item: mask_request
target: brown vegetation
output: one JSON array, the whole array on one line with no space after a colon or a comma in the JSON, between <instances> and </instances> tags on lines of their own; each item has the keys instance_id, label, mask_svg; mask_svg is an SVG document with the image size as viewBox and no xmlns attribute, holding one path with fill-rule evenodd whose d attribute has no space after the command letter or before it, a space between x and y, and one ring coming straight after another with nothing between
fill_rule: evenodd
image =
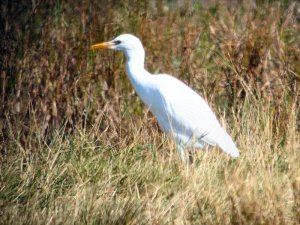
<instances>
[{"instance_id":1,"label":"brown vegetation","mask_svg":"<svg viewBox=\"0 0 300 225\"><path fill-rule=\"evenodd\" d=\"M293 1L248 1L233 4L230 0L213 3L188 1L184 4L167 1L86 1L65 2L24 0L19 2L9 1L1 2L0 83L0 224L88 223L105 224L162 224L167 223L184 224L295 224L300 223L300 137L299 132L300 38L300 4ZM121 33L132 33L140 37L146 49L146 67L153 73L163 72L173 74L203 95L217 113L222 122L235 138L241 151L240 159L232 161L215 149L209 152L197 151L195 164L187 167L180 162L172 144L159 130L155 120L144 107L134 92L124 70L122 54L105 51L94 53L88 50L92 43L109 40Z\"/></svg>"}]
</instances>

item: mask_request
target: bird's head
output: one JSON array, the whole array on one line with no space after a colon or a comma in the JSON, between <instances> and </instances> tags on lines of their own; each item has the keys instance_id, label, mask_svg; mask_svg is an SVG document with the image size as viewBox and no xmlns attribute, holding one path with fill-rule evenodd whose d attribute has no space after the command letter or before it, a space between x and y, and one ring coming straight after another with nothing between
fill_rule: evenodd
<instances>
[{"instance_id":1,"label":"bird's head","mask_svg":"<svg viewBox=\"0 0 300 225\"><path fill-rule=\"evenodd\" d=\"M91 50L103 49L111 49L121 51L125 53L136 50L143 49L143 47L141 41L136 36L129 34L123 34L110 41L92 45L91 48Z\"/></svg>"},{"instance_id":2,"label":"bird's head","mask_svg":"<svg viewBox=\"0 0 300 225\"><path fill-rule=\"evenodd\" d=\"M91 46L91 50L104 49L111 49L121 51L125 54L126 57L128 62L131 61L140 65L144 65L145 52L141 42L136 36L129 34L123 34L110 41L97 44Z\"/></svg>"}]
</instances>

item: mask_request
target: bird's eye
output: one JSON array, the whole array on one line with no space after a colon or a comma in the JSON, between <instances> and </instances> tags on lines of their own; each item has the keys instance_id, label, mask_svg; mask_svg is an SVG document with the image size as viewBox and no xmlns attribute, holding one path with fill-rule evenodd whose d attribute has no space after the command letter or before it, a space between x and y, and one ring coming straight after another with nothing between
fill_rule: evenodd
<instances>
[{"instance_id":1,"label":"bird's eye","mask_svg":"<svg viewBox=\"0 0 300 225\"><path fill-rule=\"evenodd\" d=\"M112 42L116 45L117 45L121 43L121 41L120 40L116 40Z\"/></svg>"}]
</instances>

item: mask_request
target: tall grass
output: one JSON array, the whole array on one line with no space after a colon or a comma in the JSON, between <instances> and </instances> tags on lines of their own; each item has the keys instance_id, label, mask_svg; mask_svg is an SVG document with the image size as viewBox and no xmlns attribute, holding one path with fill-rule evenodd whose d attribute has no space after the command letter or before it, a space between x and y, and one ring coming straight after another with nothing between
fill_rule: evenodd
<instances>
[{"instance_id":1,"label":"tall grass","mask_svg":"<svg viewBox=\"0 0 300 225\"><path fill-rule=\"evenodd\" d=\"M300 142L299 127L300 21L300 5L293 1L247 1L239 3L228 1L213 3L188 1L184 4L165 1L115 1L77 1L73 2L33 1L21 1L17 3L7 1L1 4L1 34L0 121L0 224L7 224L188 224L300 224ZM110 39L121 33L133 33L140 37L146 49L146 67L153 73L163 72L173 74L201 93L217 113L222 123L235 139L241 152L241 157L234 161L216 149L195 152L195 161L191 166L184 165L176 154L174 145L159 129L155 119L142 104L134 92L124 72L122 55L110 52L89 52L89 44Z\"/></svg>"}]
</instances>

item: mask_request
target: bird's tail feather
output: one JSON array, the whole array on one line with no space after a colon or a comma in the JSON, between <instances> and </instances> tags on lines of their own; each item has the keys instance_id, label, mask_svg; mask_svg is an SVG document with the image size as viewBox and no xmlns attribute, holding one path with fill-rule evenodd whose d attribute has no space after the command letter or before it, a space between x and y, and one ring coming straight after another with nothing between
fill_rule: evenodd
<instances>
[{"instance_id":1,"label":"bird's tail feather","mask_svg":"<svg viewBox=\"0 0 300 225\"><path fill-rule=\"evenodd\" d=\"M232 139L224 130L224 134L222 136L222 140L220 140L217 144L224 152L228 153L231 157L235 158L239 157L239 151Z\"/></svg>"}]
</instances>

